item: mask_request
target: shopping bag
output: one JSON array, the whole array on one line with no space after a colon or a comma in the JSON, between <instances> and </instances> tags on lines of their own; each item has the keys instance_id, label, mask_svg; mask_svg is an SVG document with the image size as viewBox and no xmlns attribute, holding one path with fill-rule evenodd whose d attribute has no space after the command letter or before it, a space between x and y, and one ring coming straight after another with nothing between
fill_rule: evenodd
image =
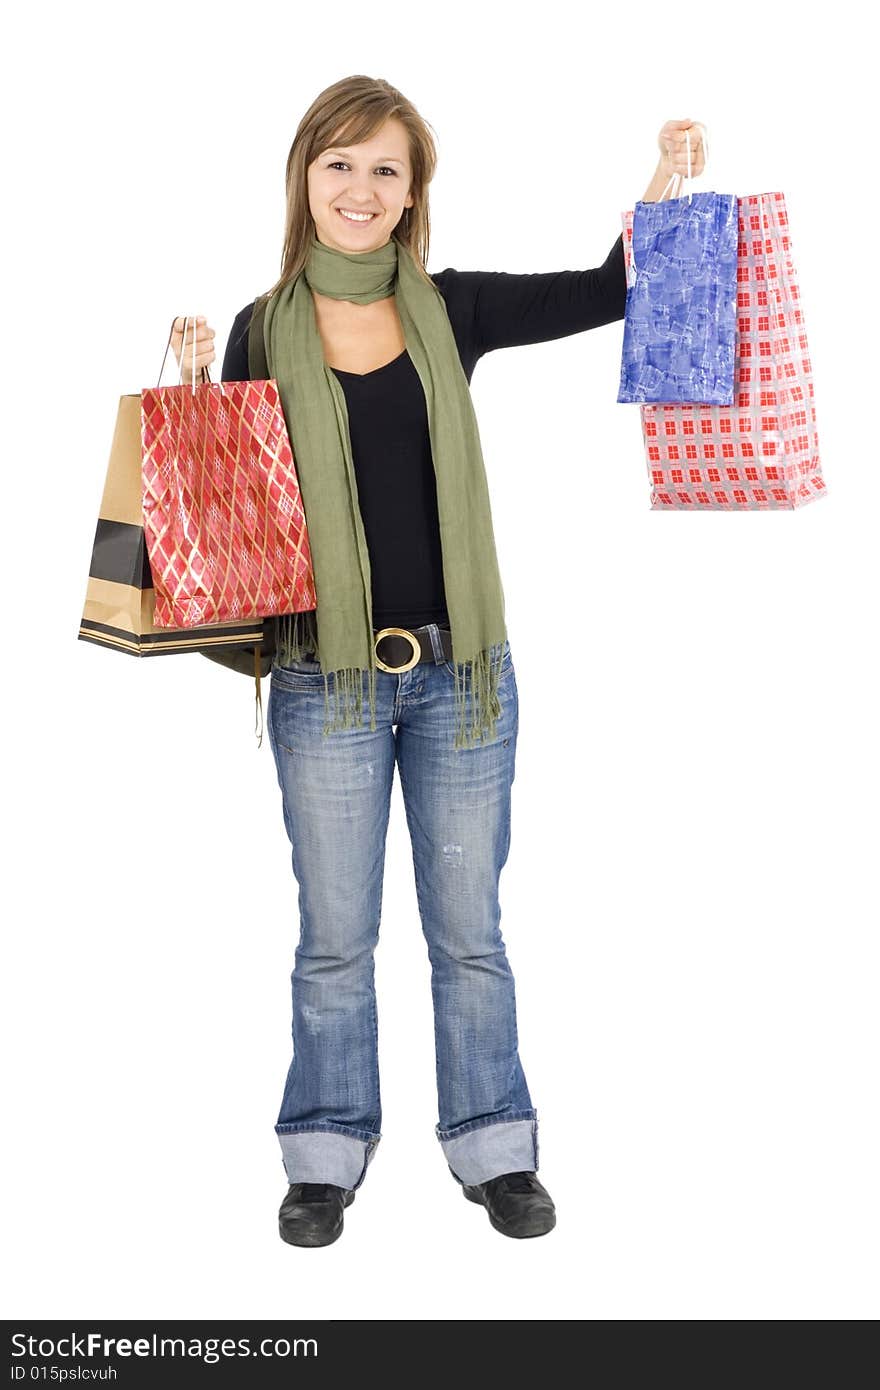
<instances>
[{"instance_id":1,"label":"shopping bag","mask_svg":"<svg viewBox=\"0 0 880 1390\"><path fill-rule=\"evenodd\" d=\"M797 277L792 257L786 204L781 191L737 197L737 310L734 367L734 399L732 405L680 404L641 404L640 413L650 481L652 509L795 509L826 495L820 460L812 372ZM630 267L633 210L623 212L625 262Z\"/></svg>"},{"instance_id":2,"label":"shopping bag","mask_svg":"<svg viewBox=\"0 0 880 1390\"><path fill-rule=\"evenodd\" d=\"M277 382L269 380L212 383L205 369L206 380L188 385L148 388L142 392L142 469L144 532L156 593L154 620L157 626L193 626L229 621L240 622L316 608L316 594L305 515Z\"/></svg>"},{"instance_id":3,"label":"shopping bag","mask_svg":"<svg viewBox=\"0 0 880 1390\"><path fill-rule=\"evenodd\" d=\"M618 398L619 403L672 402L732 403L736 299L736 195L711 192L692 193L690 135L686 129L688 168L688 196L678 196L684 180L674 173L657 202L637 202L632 213L621 367ZM701 125L704 153L709 154L705 128Z\"/></svg>"},{"instance_id":4,"label":"shopping bag","mask_svg":"<svg viewBox=\"0 0 880 1390\"><path fill-rule=\"evenodd\" d=\"M734 348L736 319L737 223L736 195L711 192L699 192L656 202L636 202L632 215L627 268L627 289L618 403L694 402L732 404L734 384Z\"/></svg>"},{"instance_id":5,"label":"shopping bag","mask_svg":"<svg viewBox=\"0 0 880 1390\"><path fill-rule=\"evenodd\" d=\"M261 675L268 672L263 645L267 635L263 618L236 620L194 628L159 626L154 622L155 592L144 536L142 494L141 394L120 397L115 427L94 540L84 605L78 638L133 656L155 656L196 650L231 651L248 642L261 656ZM255 669L252 656L249 669Z\"/></svg>"},{"instance_id":6,"label":"shopping bag","mask_svg":"<svg viewBox=\"0 0 880 1390\"><path fill-rule=\"evenodd\" d=\"M736 195L702 192L657 203L637 202L634 209L618 402L627 403L658 402L694 402L729 404L733 401L733 366L736 308Z\"/></svg>"}]
</instances>

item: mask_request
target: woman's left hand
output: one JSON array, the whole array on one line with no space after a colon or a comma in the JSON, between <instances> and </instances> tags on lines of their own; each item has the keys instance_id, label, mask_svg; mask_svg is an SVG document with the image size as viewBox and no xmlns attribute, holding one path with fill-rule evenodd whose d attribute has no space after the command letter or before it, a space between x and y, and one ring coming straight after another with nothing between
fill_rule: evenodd
<instances>
[{"instance_id":1,"label":"woman's left hand","mask_svg":"<svg viewBox=\"0 0 880 1390\"><path fill-rule=\"evenodd\" d=\"M666 122L659 133L658 142L661 154L660 169L665 179L669 179L675 174L679 174L685 179L688 175L688 168L686 130L689 138L691 162L690 173L692 178L699 176L705 167L705 155L703 141L703 129L701 125L688 118L680 120L671 120Z\"/></svg>"}]
</instances>

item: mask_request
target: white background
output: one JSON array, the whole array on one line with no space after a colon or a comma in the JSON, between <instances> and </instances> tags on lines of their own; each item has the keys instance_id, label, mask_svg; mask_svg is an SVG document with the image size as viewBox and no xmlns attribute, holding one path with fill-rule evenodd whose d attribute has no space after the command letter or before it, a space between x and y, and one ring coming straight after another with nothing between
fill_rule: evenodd
<instances>
[{"instance_id":1,"label":"white background","mask_svg":"<svg viewBox=\"0 0 880 1390\"><path fill-rule=\"evenodd\" d=\"M13 20L4 97L8 182L5 362L6 884L4 1232L7 1316L517 1319L859 1319L877 1316L877 514L874 110L867 47L853 42L855 6L837 5L835 29L800 23L796 6L661 11L635 2L606 14L552 2L520 13L507 4L415 8L252 4L46 7ZM430 984L399 782L395 779L378 968L384 1138L336 1246L310 1252L281 1243L275 1219L287 1186L274 1127L289 1059L289 977L298 925L295 886L269 739L257 752L253 682L197 656L135 662L76 639L119 396L155 383L173 314L207 313L222 352L234 314L274 280L280 267L284 165L299 117L322 88L355 71L385 77L412 99L438 135L429 268L553 271L600 264L653 173L662 123L687 116L707 125L710 161L697 189L785 193L811 356L827 498L795 514L651 513L638 408L616 404L623 325L484 357L473 377L521 703L510 857L501 879L502 925L517 981L522 1058L540 1120L541 1176L558 1204L558 1228L545 1239L515 1242L498 1235L449 1177L437 1142Z\"/></svg>"}]
</instances>

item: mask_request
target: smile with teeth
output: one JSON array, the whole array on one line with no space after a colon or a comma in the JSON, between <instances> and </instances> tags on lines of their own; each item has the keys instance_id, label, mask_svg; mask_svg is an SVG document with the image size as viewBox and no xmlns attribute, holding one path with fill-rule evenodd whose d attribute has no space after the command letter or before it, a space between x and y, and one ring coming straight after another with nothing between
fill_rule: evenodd
<instances>
[{"instance_id":1,"label":"smile with teeth","mask_svg":"<svg viewBox=\"0 0 880 1390\"><path fill-rule=\"evenodd\" d=\"M372 220L377 214L373 213L357 213L347 210L337 208L337 210L347 221L368 222Z\"/></svg>"}]
</instances>

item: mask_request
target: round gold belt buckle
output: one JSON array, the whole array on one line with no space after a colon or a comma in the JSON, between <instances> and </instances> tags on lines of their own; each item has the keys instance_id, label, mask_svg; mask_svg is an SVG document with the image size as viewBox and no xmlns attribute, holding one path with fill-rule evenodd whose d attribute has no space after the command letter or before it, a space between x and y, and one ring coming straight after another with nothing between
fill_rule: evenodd
<instances>
[{"instance_id":1,"label":"round gold belt buckle","mask_svg":"<svg viewBox=\"0 0 880 1390\"><path fill-rule=\"evenodd\" d=\"M374 652L377 664L384 671L395 674L404 672L412 668L421 658L421 646L415 635L408 630L396 627L385 627L377 633L374 640ZM413 648L412 656L407 662L399 666L395 667L386 664L378 655L378 644L385 637L390 635L399 635L408 638Z\"/></svg>"}]
</instances>

